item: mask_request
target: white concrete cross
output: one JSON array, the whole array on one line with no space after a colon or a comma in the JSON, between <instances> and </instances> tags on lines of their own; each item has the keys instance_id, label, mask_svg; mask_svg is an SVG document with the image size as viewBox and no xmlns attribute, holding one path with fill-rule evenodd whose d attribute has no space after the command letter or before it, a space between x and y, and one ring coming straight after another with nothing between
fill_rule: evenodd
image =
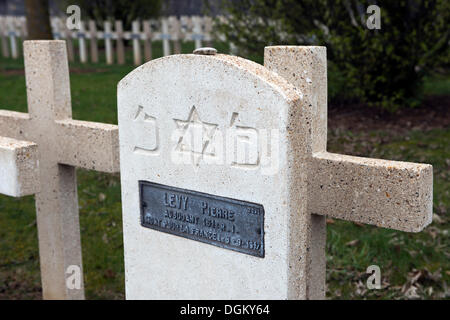
<instances>
[{"instance_id":1,"label":"white concrete cross","mask_svg":"<svg viewBox=\"0 0 450 320\"><path fill-rule=\"evenodd\" d=\"M28 108L29 114L4 110L0 110L0 136L29 141L37 144L38 149L39 173L35 180L40 182L40 191L35 194L42 284L44 299L84 299L84 293L78 209L76 176L75 167L107 172L119 172L118 129L115 125L72 120L69 74L65 42L58 40L53 41L24 41L24 52ZM72 274L65 274L70 265L81 271L81 287L74 289L66 284L66 278ZM26 194L33 193L37 189L30 189ZM12 195L20 195L24 193L18 192ZM30 174L28 180L34 176ZM0 179L3 184L4 177ZM33 148L32 144L27 148Z\"/></svg>"},{"instance_id":2,"label":"white concrete cross","mask_svg":"<svg viewBox=\"0 0 450 320\"><path fill-rule=\"evenodd\" d=\"M148 62L127 75L118 85L118 106L126 284L126 294L129 299L314 299L325 297L325 268L326 216L411 232L418 232L432 221L432 169L430 165L371 159L328 153L326 149L327 135L327 85L326 52L324 47L281 47L266 47L264 66L236 57L224 55L175 55ZM185 154L187 161L175 161Z\"/></svg>"}]
</instances>

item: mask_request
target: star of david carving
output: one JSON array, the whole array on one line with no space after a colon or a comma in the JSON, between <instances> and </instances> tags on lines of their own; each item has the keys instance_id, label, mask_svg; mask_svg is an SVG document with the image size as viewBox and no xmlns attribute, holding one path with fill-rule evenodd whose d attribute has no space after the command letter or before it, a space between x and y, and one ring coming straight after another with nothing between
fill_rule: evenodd
<instances>
[{"instance_id":1,"label":"star of david carving","mask_svg":"<svg viewBox=\"0 0 450 320\"><path fill-rule=\"evenodd\" d=\"M175 122L180 133L180 137L175 150L181 152L190 153L192 158L193 163L197 166L202 158L205 156L215 156L215 150L211 147L211 143L218 125L202 121L194 105L190 112L187 120L174 119Z\"/></svg>"}]
</instances>

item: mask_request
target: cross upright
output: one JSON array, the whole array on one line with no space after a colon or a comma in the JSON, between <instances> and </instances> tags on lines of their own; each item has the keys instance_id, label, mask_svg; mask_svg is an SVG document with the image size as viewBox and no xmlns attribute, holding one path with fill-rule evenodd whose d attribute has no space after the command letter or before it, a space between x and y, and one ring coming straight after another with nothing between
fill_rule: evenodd
<instances>
[{"instance_id":1,"label":"cross upright","mask_svg":"<svg viewBox=\"0 0 450 320\"><path fill-rule=\"evenodd\" d=\"M44 299L84 299L84 292L77 194L76 167L105 172L119 172L118 129L115 125L73 120L72 117L69 72L65 41L56 40L54 41L24 41L24 52L28 113L0 110L0 136L29 141L37 144L38 154L40 191L35 194L42 284ZM80 287L67 286L67 278L72 274L66 270L79 270Z\"/></svg>"}]
</instances>

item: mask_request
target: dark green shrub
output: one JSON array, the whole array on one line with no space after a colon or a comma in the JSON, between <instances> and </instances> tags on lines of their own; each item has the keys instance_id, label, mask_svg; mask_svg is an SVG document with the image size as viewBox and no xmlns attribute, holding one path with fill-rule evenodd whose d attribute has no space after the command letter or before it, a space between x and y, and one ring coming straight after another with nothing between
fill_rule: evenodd
<instances>
[{"instance_id":1,"label":"dark green shrub","mask_svg":"<svg viewBox=\"0 0 450 320\"><path fill-rule=\"evenodd\" d=\"M342 87L344 97L355 97L366 103L377 105L389 110L404 106L415 107L420 101L424 77L438 66L448 65L449 57L448 53L450 1L444 0L353 1L349 0L308 0L304 1L284 0L241 0L226 3L227 22L219 25L218 31L223 33L242 51L238 53L245 55L261 55L264 46L277 44L308 45L327 45L328 57L345 78L337 87ZM366 14L366 8L372 4L377 4L381 9L381 29L370 30L365 23L371 14Z\"/></svg>"}]
</instances>

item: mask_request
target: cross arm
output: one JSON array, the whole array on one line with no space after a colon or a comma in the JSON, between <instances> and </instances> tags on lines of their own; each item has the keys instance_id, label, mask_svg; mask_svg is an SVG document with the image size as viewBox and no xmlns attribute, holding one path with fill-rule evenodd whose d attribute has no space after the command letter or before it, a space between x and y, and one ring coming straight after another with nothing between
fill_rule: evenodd
<instances>
[{"instance_id":1,"label":"cross arm","mask_svg":"<svg viewBox=\"0 0 450 320\"><path fill-rule=\"evenodd\" d=\"M107 172L119 172L119 150L118 127L115 125L91 122L68 119L56 121L58 134L62 140L59 148L58 157L58 162L60 163L92 170Z\"/></svg>"},{"instance_id":2,"label":"cross arm","mask_svg":"<svg viewBox=\"0 0 450 320\"><path fill-rule=\"evenodd\" d=\"M432 221L432 165L423 164L373 159L336 154L326 152L314 153L311 168L313 173L309 182L309 206L310 212L336 218L410 232L419 232Z\"/></svg>"},{"instance_id":3,"label":"cross arm","mask_svg":"<svg viewBox=\"0 0 450 320\"><path fill-rule=\"evenodd\" d=\"M30 120L28 113L17 112L13 111L5 110L0 110L0 136L10 137L18 139L22 139L24 136L24 130L26 123Z\"/></svg>"},{"instance_id":4,"label":"cross arm","mask_svg":"<svg viewBox=\"0 0 450 320\"><path fill-rule=\"evenodd\" d=\"M0 194L5 194L10 196L19 197L34 194L39 191L38 164L37 146L35 143L8 138L0 137Z\"/></svg>"}]
</instances>

